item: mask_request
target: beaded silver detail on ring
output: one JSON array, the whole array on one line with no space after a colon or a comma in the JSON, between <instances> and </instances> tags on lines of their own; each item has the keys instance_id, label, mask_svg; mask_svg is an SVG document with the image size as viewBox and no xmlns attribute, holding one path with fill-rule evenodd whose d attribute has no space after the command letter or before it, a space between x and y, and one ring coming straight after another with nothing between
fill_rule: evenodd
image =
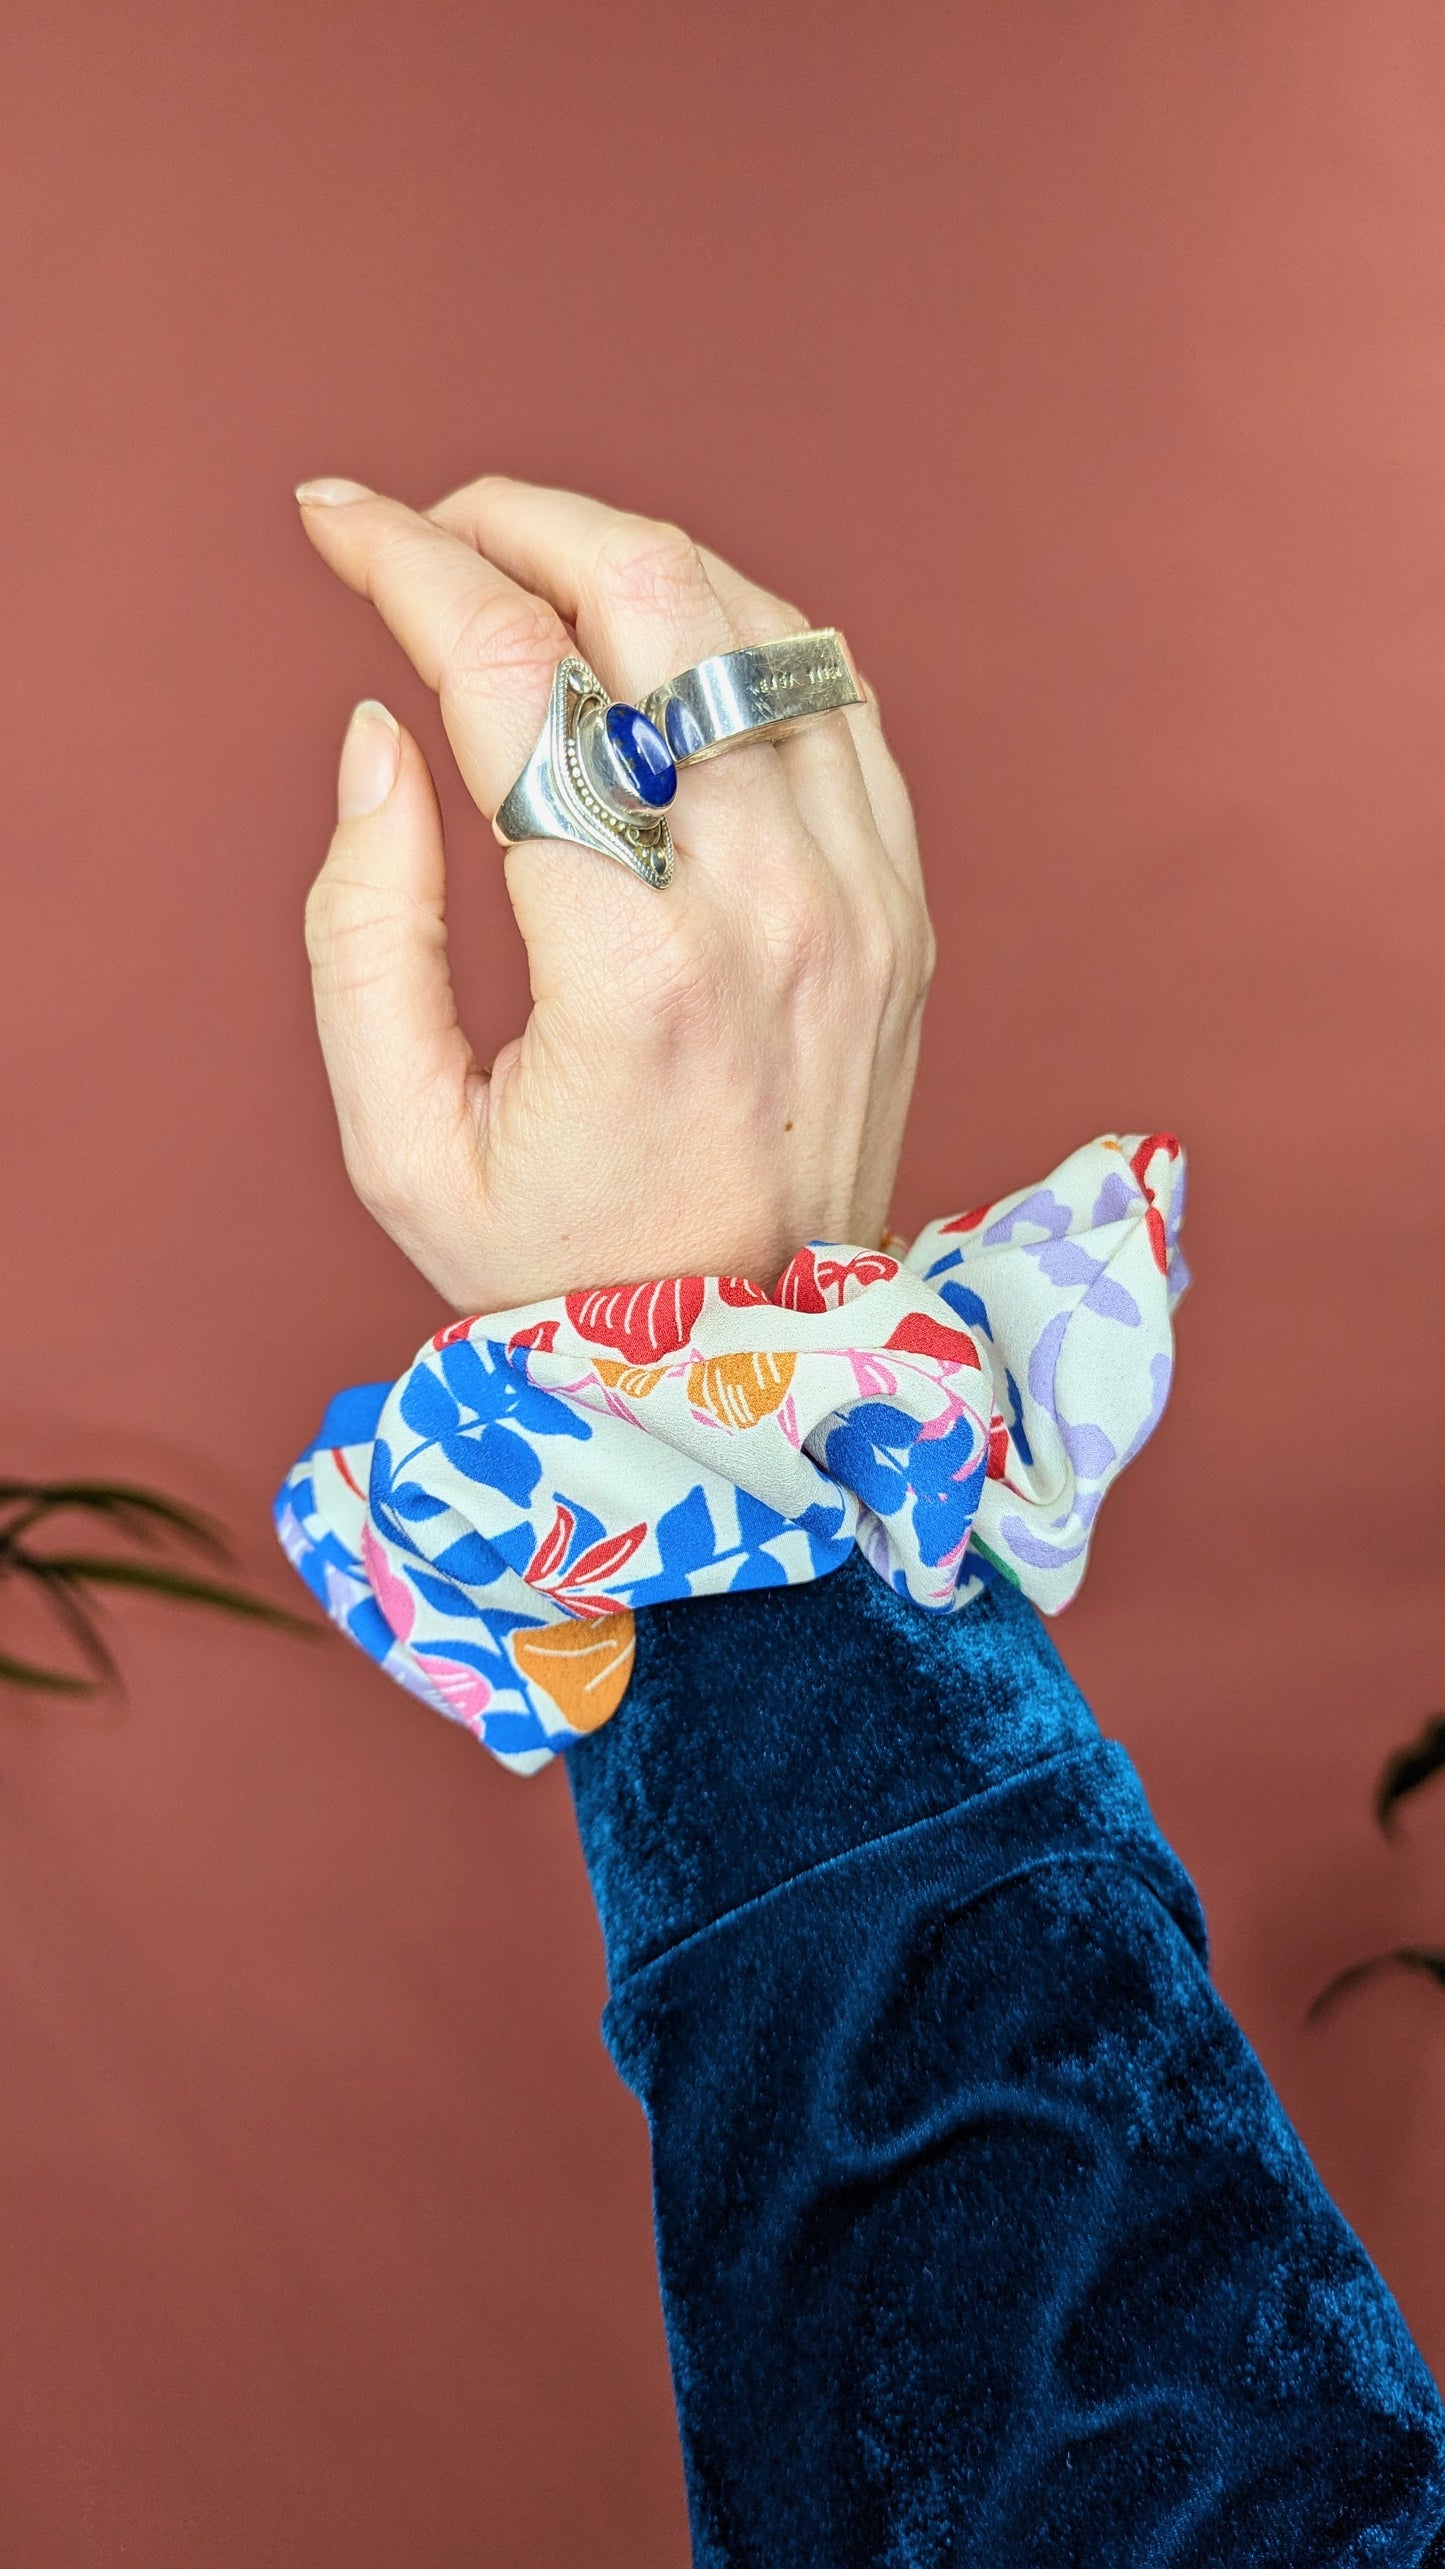
<instances>
[{"instance_id":1,"label":"beaded silver detail on ring","mask_svg":"<svg viewBox=\"0 0 1445 2569\"><path fill-rule=\"evenodd\" d=\"M620 861L653 888L664 888L674 876L675 854L665 812L676 794L676 765L658 729L638 708L614 703L594 672L579 655L569 655L557 665L547 719L534 751L492 821L495 836L504 846L539 837L571 841Z\"/></svg>"}]
</instances>

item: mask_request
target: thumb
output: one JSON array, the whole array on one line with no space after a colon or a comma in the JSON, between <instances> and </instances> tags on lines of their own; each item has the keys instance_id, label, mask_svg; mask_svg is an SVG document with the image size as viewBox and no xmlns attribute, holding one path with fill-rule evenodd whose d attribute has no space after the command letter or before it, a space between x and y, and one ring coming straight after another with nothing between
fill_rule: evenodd
<instances>
[{"instance_id":1,"label":"thumb","mask_svg":"<svg viewBox=\"0 0 1445 2569\"><path fill-rule=\"evenodd\" d=\"M425 1221L424 1196L453 1192L462 1173L446 1164L462 1151L473 1165L481 1075L458 1021L447 959L444 844L436 793L425 759L415 742L382 704L369 699L356 706L345 737L338 776L338 825L306 905L306 930L317 1024L349 1172L364 1201L398 1236Z\"/></svg>"}]
</instances>

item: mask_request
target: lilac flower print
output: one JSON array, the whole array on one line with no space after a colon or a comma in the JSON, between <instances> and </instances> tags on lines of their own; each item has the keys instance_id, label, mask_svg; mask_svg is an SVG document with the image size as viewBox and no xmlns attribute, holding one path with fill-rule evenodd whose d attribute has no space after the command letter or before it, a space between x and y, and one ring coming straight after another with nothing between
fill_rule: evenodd
<instances>
[{"instance_id":1,"label":"lilac flower print","mask_svg":"<svg viewBox=\"0 0 1445 2569\"><path fill-rule=\"evenodd\" d=\"M1055 1380L1059 1356L1072 1314L1068 1309L1057 1313L1048 1321L1030 1353L1027 1371L1028 1392L1035 1403L1057 1424L1058 1415L1055 1396Z\"/></svg>"},{"instance_id":2,"label":"lilac flower print","mask_svg":"<svg viewBox=\"0 0 1445 2569\"><path fill-rule=\"evenodd\" d=\"M1106 1176L1089 1218L1089 1229L1096 1230L1130 1219L1138 1209L1139 1195L1116 1168Z\"/></svg>"},{"instance_id":3,"label":"lilac flower print","mask_svg":"<svg viewBox=\"0 0 1445 2569\"><path fill-rule=\"evenodd\" d=\"M1104 1267L1099 1273L1083 1298L1083 1307L1104 1318L1130 1328L1142 1326L1142 1313L1136 1299Z\"/></svg>"},{"instance_id":4,"label":"lilac flower print","mask_svg":"<svg viewBox=\"0 0 1445 2569\"><path fill-rule=\"evenodd\" d=\"M1021 1224L1034 1224L1056 1239L1063 1238L1071 1229L1073 1217L1070 1208L1046 1186L1032 1192L981 1233L982 1244L989 1247L1006 1245L1012 1241L1015 1227Z\"/></svg>"},{"instance_id":5,"label":"lilac flower print","mask_svg":"<svg viewBox=\"0 0 1445 2569\"><path fill-rule=\"evenodd\" d=\"M1103 1429L1089 1422L1071 1424L1060 1417L1058 1426L1065 1449L1079 1479L1085 1481L1099 1481L1118 1459L1116 1449Z\"/></svg>"},{"instance_id":6,"label":"lilac flower print","mask_svg":"<svg viewBox=\"0 0 1445 2569\"><path fill-rule=\"evenodd\" d=\"M1027 1254L1033 1257L1049 1282L1062 1288L1090 1285L1105 1272L1105 1261L1093 1256L1075 1238L1052 1238L1042 1243L1028 1245Z\"/></svg>"}]
</instances>

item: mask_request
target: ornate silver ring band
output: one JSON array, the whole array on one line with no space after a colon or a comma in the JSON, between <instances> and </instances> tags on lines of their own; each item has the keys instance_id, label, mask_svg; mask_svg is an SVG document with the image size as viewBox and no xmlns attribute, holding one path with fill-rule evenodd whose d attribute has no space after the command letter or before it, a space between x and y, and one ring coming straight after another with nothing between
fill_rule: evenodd
<instances>
[{"instance_id":1,"label":"ornate silver ring band","mask_svg":"<svg viewBox=\"0 0 1445 2569\"><path fill-rule=\"evenodd\" d=\"M676 858L665 814L676 794L676 767L655 727L637 709L613 703L598 677L579 655L568 655L556 668L547 720L534 751L495 815L492 830L503 846L538 838L569 840L619 860L652 887L661 888L672 880Z\"/></svg>"},{"instance_id":2,"label":"ornate silver ring band","mask_svg":"<svg viewBox=\"0 0 1445 2569\"><path fill-rule=\"evenodd\" d=\"M864 701L839 635L830 629L748 646L701 663L653 690L640 708L614 702L582 657L570 654L557 666L546 723L528 762L496 813L492 829L503 846L537 838L566 839L614 858L655 889L672 881L676 855L666 816L677 791L677 770L750 739L777 737L799 722Z\"/></svg>"}]
</instances>

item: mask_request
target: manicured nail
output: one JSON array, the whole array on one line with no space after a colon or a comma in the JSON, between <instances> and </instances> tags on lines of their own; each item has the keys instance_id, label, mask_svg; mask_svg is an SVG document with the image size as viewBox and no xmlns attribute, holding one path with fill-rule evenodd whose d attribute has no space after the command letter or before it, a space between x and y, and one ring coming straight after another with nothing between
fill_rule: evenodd
<instances>
[{"instance_id":1,"label":"manicured nail","mask_svg":"<svg viewBox=\"0 0 1445 2569\"><path fill-rule=\"evenodd\" d=\"M373 492L360 483L342 478L323 477L303 482L297 486L294 495L301 507L342 505L373 496Z\"/></svg>"},{"instance_id":2,"label":"manicured nail","mask_svg":"<svg viewBox=\"0 0 1445 2569\"><path fill-rule=\"evenodd\" d=\"M385 706L376 700L363 700L355 708L343 743L338 776L338 819L344 821L374 813L386 800L396 780L400 758L400 733L398 723Z\"/></svg>"}]
</instances>

